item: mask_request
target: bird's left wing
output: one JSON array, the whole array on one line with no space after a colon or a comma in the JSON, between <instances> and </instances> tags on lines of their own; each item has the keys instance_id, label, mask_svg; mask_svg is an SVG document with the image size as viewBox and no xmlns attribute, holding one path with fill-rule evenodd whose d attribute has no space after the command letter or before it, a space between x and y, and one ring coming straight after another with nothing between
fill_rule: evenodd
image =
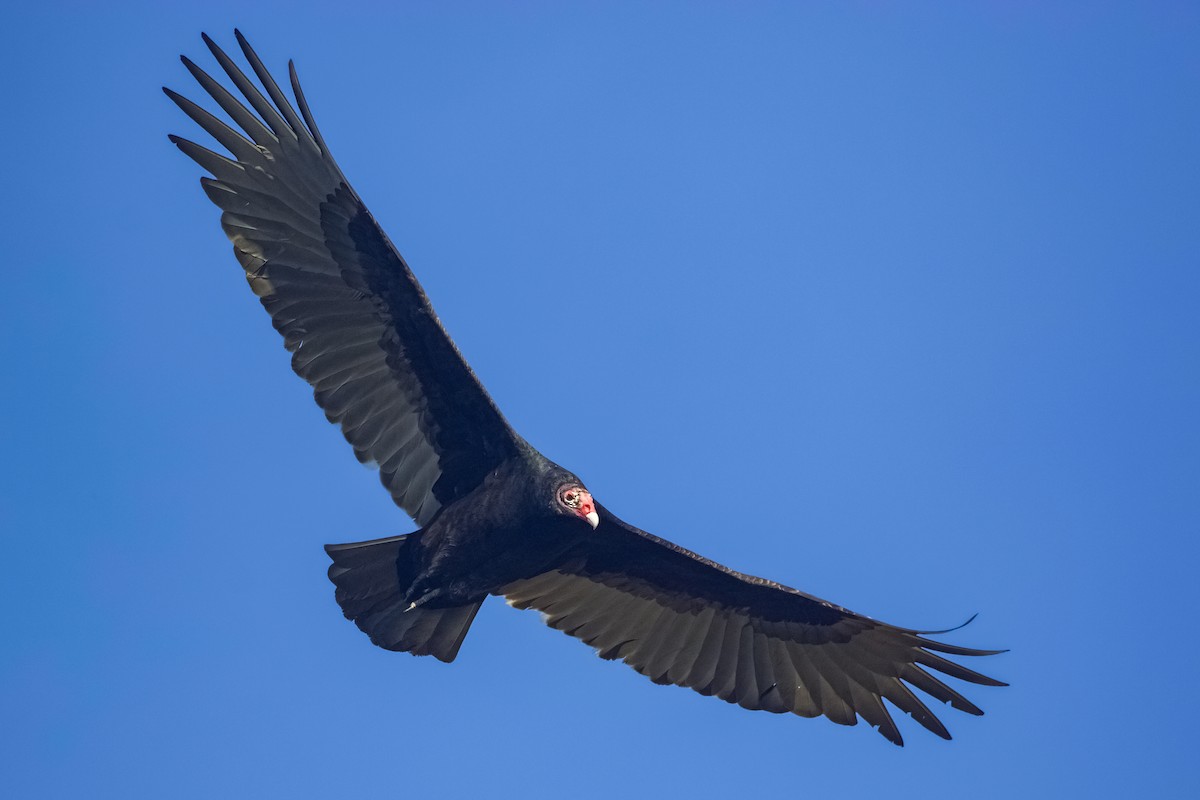
<instances>
[{"instance_id":1,"label":"bird's left wing","mask_svg":"<svg viewBox=\"0 0 1200 800\"><path fill-rule=\"evenodd\" d=\"M397 503L424 526L439 509L474 489L490 471L518 450L518 440L442 327L417 280L340 171L313 120L293 67L289 76L300 114L294 109L240 33L237 40L262 89L205 35L205 42L242 98L237 97L185 57L183 63L240 132L177 93L165 90L181 109L231 154L229 158L180 137L170 137L179 148L214 176L201 180L208 197L223 210L221 222L250 283L293 355L292 368L313 386L316 400L330 421L338 424L360 460L379 465L382 481Z\"/></svg>"},{"instance_id":2,"label":"bird's left wing","mask_svg":"<svg viewBox=\"0 0 1200 800\"><path fill-rule=\"evenodd\" d=\"M888 625L779 584L737 572L631 526L600 507L601 525L585 544L573 551L557 568L503 587L499 592L515 607L541 610L547 624L594 646L603 659L620 659L657 683L680 685L752 709L814 717L822 714L838 724L854 725L860 716L896 745L903 739L882 699L886 699L940 737L951 738L946 728L911 689L915 688L972 715L983 711L927 670L976 684L1005 685L937 655L980 656L1003 652L964 648L932 640L921 632Z\"/></svg>"}]
</instances>

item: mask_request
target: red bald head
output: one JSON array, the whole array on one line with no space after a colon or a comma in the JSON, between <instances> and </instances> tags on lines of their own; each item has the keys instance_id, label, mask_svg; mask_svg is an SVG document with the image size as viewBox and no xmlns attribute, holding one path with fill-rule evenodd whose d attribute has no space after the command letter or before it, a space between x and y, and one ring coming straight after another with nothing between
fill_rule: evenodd
<instances>
[{"instance_id":1,"label":"red bald head","mask_svg":"<svg viewBox=\"0 0 1200 800\"><path fill-rule=\"evenodd\" d=\"M590 493L580 485L574 484L568 484L560 489L558 495L559 503L572 513L588 522L594 530L599 525L599 518L594 501Z\"/></svg>"}]
</instances>

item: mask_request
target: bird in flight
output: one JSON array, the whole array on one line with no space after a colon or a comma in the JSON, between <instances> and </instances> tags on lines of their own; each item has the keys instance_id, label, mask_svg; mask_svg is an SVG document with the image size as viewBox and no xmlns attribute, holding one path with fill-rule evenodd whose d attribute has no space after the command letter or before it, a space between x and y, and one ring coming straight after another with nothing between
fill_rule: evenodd
<instances>
[{"instance_id":1,"label":"bird in flight","mask_svg":"<svg viewBox=\"0 0 1200 800\"><path fill-rule=\"evenodd\" d=\"M483 600L496 594L518 609L537 608L547 624L589 644L605 659L621 660L656 683L684 686L749 709L827 718L841 725L854 725L860 717L897 745L904 743L884 699L942 738L951 734L913 689L970 714L983 712L936 674L975 684L1005 686L944 656L975 657L1004 652L961 647L929 638L934 632L894 627L775 582L737 572L628 524L598 502L576 475L546 458L510 427L447 334L409 267L345 178L316 126L293 65L288 63L294 107L239 31L234 34L257 83L209 38L203 39L240 98L184 56L183 64L236 128L168 88L166 94L226 151L224 155L172 134L170 141L213 176L200 179L204 192L221 210L221 224L250 285L283 338L295 372L309 383L328 420L339 426L360 461L378 466L381 483L420 529L410 534L326 547L337 604L378 647L453 661Z\"/></svg>"}]
</instances>

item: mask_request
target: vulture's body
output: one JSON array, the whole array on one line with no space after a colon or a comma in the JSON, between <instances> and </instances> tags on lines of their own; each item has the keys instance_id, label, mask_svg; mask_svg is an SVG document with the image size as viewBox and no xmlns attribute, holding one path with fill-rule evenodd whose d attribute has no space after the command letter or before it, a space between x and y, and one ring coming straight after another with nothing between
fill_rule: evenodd
<instances>
[{"instance_id":1,"label":"vulture's body","mask_svg":"<svg viewBox=\"0 0 1200 800\"><path fill-rule=\"evenodd\" d=\"M924 633L887 625L774 582L737 573L621 521L593 499L578 477L540 455L509 426L444 331L413 274L337 167L309 112L293 68L290 75L298 114L242 37L237 36L258 85L209 39L204 38L241 99L186 59L184 64L240 131L172 91L167 94L231 154L227 157L175 136L171 140L214 176L202 180L205 192L222 210L222 225L251 284L292 354L292 367L310 383L329 420L339 425L361 461L378 465L383 484L421 529L408 535L326 547L334 562L329 571L341 610L381 647L453 661L480 605L490 595L503 595L514 607L539 609L548 624L593 645L604 658L622 660L656 682L678 684L753 709L826 717L845 725L861 717L898 745L902 740L883 699L943 738L950 734L911 688L975 715L983 712L932 672L977 684L1004 685L938 655L979 656L999 652L968 649L925 638Z\"/></svg>"}]
</instances>

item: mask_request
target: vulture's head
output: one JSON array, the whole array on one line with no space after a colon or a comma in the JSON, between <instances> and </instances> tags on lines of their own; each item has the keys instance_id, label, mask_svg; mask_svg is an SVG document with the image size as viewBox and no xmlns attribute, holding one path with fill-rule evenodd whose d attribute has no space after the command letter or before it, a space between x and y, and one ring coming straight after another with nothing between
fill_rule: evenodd
<instances>
[{"instance_id":1,"label":"vulture's head","mask_svg":"<svg viewBox=\"0 0 1200 800\"><path fill-rule=\"evenodd\" d=\"M576 516L586 521L594 529L599 525L599 518L594 501L589 491L576 479L572 479L558 486L555 494L556 512L563 515Z\"/></svg>"}]
</instances>

